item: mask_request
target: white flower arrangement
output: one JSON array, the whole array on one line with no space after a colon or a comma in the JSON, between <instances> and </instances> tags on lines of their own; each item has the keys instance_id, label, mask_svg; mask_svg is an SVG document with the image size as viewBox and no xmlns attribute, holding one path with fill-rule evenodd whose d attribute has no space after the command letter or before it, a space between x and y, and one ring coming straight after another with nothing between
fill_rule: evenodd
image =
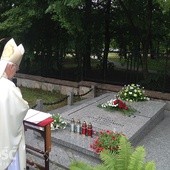
<instances>
[{"instance_id":1,"label":"white flower arrangement","mask_svg":"<svg viewBox=\"0 0 170 170\"><path fill-rule=\"evenodd\" d=\"M112 107L115 108L119 106L118 99L112 99L110 100L105 103L101 104L101 107L104 108ZM125 104L124 108L126 106ZM119 101L120 101L120 100L119 99ZM122 102L122 101L121 100L121 102Z\"/></svg>"},{"instance_id":2,"label":"white flower arrangement","mask_svg":"<svg viewBox=\"0 0 170 170\"><path fill-rule=\"evenodd\" d=\"M63 120L62 116L58 113L57 114L53 114L52 117L54 120L51 124L51 130L60 129L65 129L67 124L67 122Z\"/></svg>"},{"instance_id":3,"label":"white flower arrangement","mask_svg":"<svg viewBox=\"0 0 170 170\"><path fill-rule=\"evenodd\" d=\"M131 84L129 85L125 85L118 93L119 98L125 101L133 102L134 100L135 102L142 101L147 101L151 99L145 95L145 92L144 87L140 87L140 85L136 84Z\"/></svg>"},{"instance_id":4,"label":"white flower arrangement","mask_svg":"<svg viewBox=\"0 0 170 170\"><path fill-rule=\"evenodd\" d=\"M126 115L130 116L131 115L135 112L135 109L130 108L132 107L126 105L126 103L121 100L117 98L118 99L111 99L105 103L99 104L98 107L102 108L108 111L119 111Z\"/></svg>"}]
</instances>

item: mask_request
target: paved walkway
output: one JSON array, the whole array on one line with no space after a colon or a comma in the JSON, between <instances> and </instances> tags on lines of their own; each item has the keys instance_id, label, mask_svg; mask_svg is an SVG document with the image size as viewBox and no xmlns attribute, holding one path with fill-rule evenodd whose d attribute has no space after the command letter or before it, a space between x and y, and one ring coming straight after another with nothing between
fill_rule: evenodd
<instances>
[{"instance_id":1,"label":"paved walkway","mask_svg":"<svg viewBox=\"0 0 170 170\"><path fill-rule=\"evenodd\" d=\"M156 162L156 166L157 170L170 170L170 111L166 111L168 112L165 112L165 119L162 121L146 136L145 137L138 145L144 145L144 148L145 146L147 157L146 155L147 160L153 160Z\"/></svg>"}]
</instances>

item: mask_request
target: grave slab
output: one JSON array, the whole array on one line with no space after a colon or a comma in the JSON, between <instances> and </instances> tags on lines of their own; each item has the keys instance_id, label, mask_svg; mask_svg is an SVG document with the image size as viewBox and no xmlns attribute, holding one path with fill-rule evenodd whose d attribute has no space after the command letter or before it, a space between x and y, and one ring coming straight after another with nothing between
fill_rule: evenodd
<instances>
[{"instance_id":1,"label":"grave slab","mask_svg":"<svg viewBox=\"0 0 170 170\"><path fill-rule=\"evenodd\" d=\"M69 122L73 118L76 120L80 120L81 122L85 121L88 123L92 123L93 129L97 132L101 130L112 130L124 133L134 146L155 126L164 118L164 110L166 103L162 101L153 101L153 100L141 102L126 103L135 109L136 111L133 116L128 117L117 111L111 112L106 111L103 109L98 107L98 105L106 102L111 99L115 99L117 93L107 93L105 94L90 100L78 106L74 107L61 113L60 113L65 120ZM70 131L70 126L68 125L66 129L62 130L57 130L52 132L52 150L50 156L50 160L53 165L52 168L56 164L60 165L67 169L73 160L80 160L89 163L93 165L100 163L99 155L93 152L93 151L90 147L93 141L96 136L90 137L84 136ZM40 137L37 138L41 141Z\"/></svg>"},{"instance_id":2,"label":"grave slab","mask_svg":"<svg viewBox=\"0 0 170 170\"><path fill-rule=\"evenodd\" d=\"M116 97L116 93L108 93L101 96L87 102L75 108L69 110L63 113L62 114L63 118L69 122L73 117L76 120L80 120L81 122L85 121L88 123L92 123L94 131L107 130L115 130L119 132L123 132L134 145L136 144L143 135L143 133L145 133L158 123L159 121L163 119L164 115L164 110L166 103L164 102L159 101L155 101L149 100L151 101L135 102L126 102L128 106L129 105L136 110L133 116L128 117L117 111L110 112L98 107L98 105L106 102L111 99L115 99Z\"/></svg>"}]
</instances>

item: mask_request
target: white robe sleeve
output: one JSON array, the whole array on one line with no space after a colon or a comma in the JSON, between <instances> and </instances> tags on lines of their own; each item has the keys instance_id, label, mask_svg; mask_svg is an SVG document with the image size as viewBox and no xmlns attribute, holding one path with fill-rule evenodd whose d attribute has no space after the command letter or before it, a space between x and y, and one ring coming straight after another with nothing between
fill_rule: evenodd
<instances>
[{"instance_id":1,"label":"white robe sleeve","mask_svg":"<svg viewBox=\"0 0 170 170\"><path fill-rule=\"evenodd\" d=\"M2 170L8 167L15 155L18 150L19 152L19 158L20 162L22 165L22 170L25 168L25 144L24 135L23 120L29 108L28 104L22 97L21 93L18 89L14 84L14 83L9 80L2 77L0 80L0 139L1 137L0 144L0 169ZM24 159L22 160L21 158L22 154Z\"/></svg>"}]
</instances>

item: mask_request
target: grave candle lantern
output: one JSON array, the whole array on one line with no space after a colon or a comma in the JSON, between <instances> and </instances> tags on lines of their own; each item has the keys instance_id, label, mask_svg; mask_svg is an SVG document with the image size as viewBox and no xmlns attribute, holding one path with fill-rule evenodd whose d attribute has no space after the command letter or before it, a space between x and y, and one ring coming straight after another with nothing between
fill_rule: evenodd
<instances>
[{"instance_id":1,"label":"grave candle lantern","mask_svg":"<svg viewBox=\"0 0 170 170\"><path fill-rule=\"evenodd\" d=\"M82 135L86 135L87 131L87 125L85 121L82 123Z\"/></svg>"},{"instance_id":2,"label":"grave candle lantern","mask_svg":"<svg viewBox=\"0 0 170 170\"><path fill-rule=\"evenodd\" d=\"M73 117L71 120L70 126L71 130L70 128L71 132L75 132L75 122Z\"/></svg>"},{"instance_id":3,"label":"grave candle lantern","mask_svg":"<svg viewBox=\"0 0 170 170\"><path fill-rule=\"evenodd\" d=\"M76 124L76 132L80 134L81 132L81 123L79 119Z\"/></svg>"},{"instance_id":4,"label":"grave candle lantern","mask_svg":"<svg viewBox=\"0 0 170 170\"><path fill-rule=\"evenodd\" d=\"M93 131L92 128L92 124L90 122L87 127L87 136L93 137L92 136Z\"/></svg>"}]
</instances>

